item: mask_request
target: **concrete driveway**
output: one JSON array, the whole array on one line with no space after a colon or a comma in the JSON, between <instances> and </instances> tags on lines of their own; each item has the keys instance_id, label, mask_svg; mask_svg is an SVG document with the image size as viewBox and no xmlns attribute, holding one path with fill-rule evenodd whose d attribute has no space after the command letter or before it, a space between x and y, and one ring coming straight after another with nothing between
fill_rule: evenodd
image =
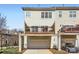
<instances>
[{"instance_id":1,"label":"concrete driveway","mask_svg":"<svg viewBox=\"0 0 79 59\"><path fill-rule=\"evenodd\" d=\"M52 54L52 52L48 49L28 49L22 54Z\"/></svg>"}]
</instances>

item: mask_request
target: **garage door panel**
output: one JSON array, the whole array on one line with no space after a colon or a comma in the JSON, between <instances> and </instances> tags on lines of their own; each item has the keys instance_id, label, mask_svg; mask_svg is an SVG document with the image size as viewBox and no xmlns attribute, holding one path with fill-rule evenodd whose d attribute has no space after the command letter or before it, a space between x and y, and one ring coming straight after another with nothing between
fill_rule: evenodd
<instances>
[{"instance_id":1,"label":"garage door panel","mask_svg":"<svg viewBox=\"0 0 79 59\"><path fill-rule=\"evenodd\" d=\"M28 48L50 48L50 39L29 39L28 42Z\"/></svg>"}]
</instances>

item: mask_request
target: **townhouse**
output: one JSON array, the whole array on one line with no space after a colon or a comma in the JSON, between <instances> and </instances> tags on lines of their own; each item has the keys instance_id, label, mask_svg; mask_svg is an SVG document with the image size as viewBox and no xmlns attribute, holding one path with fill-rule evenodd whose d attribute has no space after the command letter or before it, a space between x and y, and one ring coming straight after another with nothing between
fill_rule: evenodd
<instances>
[{"instance_id":1,"label":"townhouse","mask_svg":"<svg viewBox=\"0 0 79 59\"><path fill-rule=\"evenodd\" d=\"M34 8L28 7L30 8L26 7L23 7L22 9L24 12L25 17L24 24L24 33L19 34L19 51L21 52L23 48L30 49L51 49L55 48L59 50L59 51L65 47L67 45L71 45L75 47L78 47L79 49L79 7L49 7L45 8L39 7L41 8L37 7L39 8Z\"/></svg>"}]
</instances>

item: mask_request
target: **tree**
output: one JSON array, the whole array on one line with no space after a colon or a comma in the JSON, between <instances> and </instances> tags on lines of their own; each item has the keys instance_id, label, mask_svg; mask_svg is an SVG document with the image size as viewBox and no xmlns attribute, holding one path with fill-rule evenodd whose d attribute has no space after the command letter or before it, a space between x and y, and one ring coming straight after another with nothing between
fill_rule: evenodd
<instances>
[{"instance_id":1,"label":"tree","mask_svg":"<svg viewBox=\"0 0 79 59\"><path fill-rule=\"evenodd\" d=\"M0 15L0 37L1 49L1 54L2 52L2 41L3 37L2 39L3 32L2 34L3 31L2 30L6 28L6 17L1 16L1 13Z\"/></svg>"},{"instance_id":2,"label":"tree","mask_svg":"<svg viewBox=\"0 0 79 59\"><path fill-rule=\"evenodd\" d=\"M1 13L0 15L0 30L6 28L6 17L1 16Z\"/></svg>"}]
</instances>

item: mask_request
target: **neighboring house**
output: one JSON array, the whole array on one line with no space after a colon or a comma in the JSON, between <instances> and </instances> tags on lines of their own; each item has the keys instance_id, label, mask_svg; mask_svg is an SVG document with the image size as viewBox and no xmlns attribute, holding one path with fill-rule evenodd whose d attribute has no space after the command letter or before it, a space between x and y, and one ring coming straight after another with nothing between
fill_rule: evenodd
<instances>
[{"instance_id":1,"label":"neighboring house","mask_svg":"<svg viewBox=\"0 0 79 59\"><path fill-rule=\"evenodd\" d=\"M18 36L18 32L16 32L12 30L2 29L0 32L0 48L1 46L1 45L5 47L6 46L18 46L18 39L19 41Z\"/></svg>"},{"instance_id":2,"label":"neighboring house","mask_svg":"<svg viewBox=\"0 0 79 59\"><path fill-rule=\"evenodd\" d=\"M23 50L22 49L22 48L31 49L49 49L56 48L60 51L62 48L68 44L70 44L74 46L79 48L79 7L57 7L43 8L39 7L41 8L30 8L32 7L28 8L24 7L23 10L25 15L25 19L24 23L25 21L24 33L19 34L19 51Z\"/></svg>"}]
</instances>

